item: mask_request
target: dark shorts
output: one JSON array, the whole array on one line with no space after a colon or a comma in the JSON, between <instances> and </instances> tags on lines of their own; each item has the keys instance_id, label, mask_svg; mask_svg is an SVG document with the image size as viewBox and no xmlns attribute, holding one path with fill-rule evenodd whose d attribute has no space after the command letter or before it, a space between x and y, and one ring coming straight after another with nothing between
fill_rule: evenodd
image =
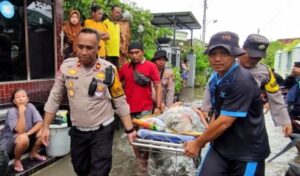
<instances>
[{"instance_id":1,"label":"dark shorts","mask_svg":"<svg viewBox=\"0 0 300 176\"><path fill-rule=\"evenodd\" d=\"M69 134L71 138L71 155L73 167L75 171L78 176L88 176L86 175L95 176L108 176L111 169L112 163L112 148L114 132L113 124L112 123L104 127L102 127L98 130L85 132L80 131L74 127L70 128Z\"/></svg>"},{"instance_id":2,"label":"dark shorts","mask_svg":"<svg viewBox=\"0 0 300 176\"><path fill-rule=\"evenodd\" d=\"M183 72L181 75L183 80L184 78L185 80L188 79L188 73L187 72Z\"/></svg>"},{"instance_id":3,"label":"dark shorts","mask_svg":"<svg viewBox=\"0 0 300 176\"><path fill-rule=\"evenodd\" d=\"M254 161L243 161L229 160L225 158L218 153L212 148L210 148L199 168L197 176L264 176L265 165L264 161L258 161L260 162Z\"/></svg>"}]
</instances>

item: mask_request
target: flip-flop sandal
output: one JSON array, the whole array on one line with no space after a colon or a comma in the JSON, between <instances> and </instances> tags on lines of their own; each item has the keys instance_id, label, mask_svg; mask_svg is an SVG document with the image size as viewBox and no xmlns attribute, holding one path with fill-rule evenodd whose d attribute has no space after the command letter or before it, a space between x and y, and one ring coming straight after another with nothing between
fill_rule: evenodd
<instances>
[{"instance_id":1,"label":"flip-flop sandal","mask_svg":"<svg viewBox=\"0 0 300 176\"><path fill-rule=\"evenodd\" d=\"M47 159L45 156L37 154L38 155L33 156L29 156L30 161L31 160L44 161Z\"/></svg>"},{"instance_id":2,"label":"flip-flop sandal","mask_svg":"<svg viewBox=\"0 0 300 176\"><path fill-rule=\"evenodd\" d=\"M24 171L24 169L22 165L18 165L20 166L14 166L14 170L18 172L20 172Z\"/></svg>"}]
</instances>

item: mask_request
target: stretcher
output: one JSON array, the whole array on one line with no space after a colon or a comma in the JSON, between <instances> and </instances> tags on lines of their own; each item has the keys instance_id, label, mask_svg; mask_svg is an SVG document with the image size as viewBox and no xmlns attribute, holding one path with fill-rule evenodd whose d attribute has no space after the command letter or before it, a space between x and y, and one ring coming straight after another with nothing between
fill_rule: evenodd
<instances>
[{"instance_id":1,"label":"stretcher","mask_svg":"<svg viewBox=\"0 0 300 176\"><path fill-rule=\"evenodd\" d=\"M137 133L138 137L132 144L132 145L137 147L139 150L149 152L164 154L169 153L169 155L167 155L172 157L174 162L172 167L175 175L176 176L179 169L178 168L179 164L182 159L183 158L188 158L184 156L184 149L183 144L188 141L193 140L197 137L193 136L177 134L173 134L164 132L155 131L147 129L139 129ZM190 164L194 164L194 168L196 169L200 163L201 159L201 158L200 154L197 158L189 159ZM180 157L181 159L177 159Z\"/></svg>"},{"instance_id":2,"label":"stretcher","mask_svg":"<svg viewBox=\"0 0 300 176\"><path fill-rule=\"evenodd\" d=\"M133 145L138 147L143 150L152 151L153 151L154 148L156 152L157 150L175 153L183 154L184 152L183 143L187 141L193 140L196 138L193 136L183 135L177 134L173 134L162 132L154 131L146 129L139 129L137 134L139 138L136 139L133 143Z\"/></svg>"}]
</instances>

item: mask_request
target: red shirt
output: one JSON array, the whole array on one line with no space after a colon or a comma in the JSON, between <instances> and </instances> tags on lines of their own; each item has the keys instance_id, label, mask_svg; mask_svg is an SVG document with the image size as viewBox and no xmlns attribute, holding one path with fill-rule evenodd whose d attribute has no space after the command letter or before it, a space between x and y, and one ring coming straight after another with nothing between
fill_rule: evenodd
<instances>
[{"instance_id":1,"label":"red shirt","mask_svg":"<svg viewBox=\"0 0 300 176\"><path fill-rule=\"evenodd\" d=\"M120 80L124 82L125 92L127 103L129 104L130 108L130 112L133 113L140 112L148 110L152 110L153 106L153 103L151 95L151 84L145 87L143 87L134 82L134 77L133 68L131 64L127 63L123 65L119 71ZM152 80L152 82L156 82L160 83L159 71L158 70L156 66L156 65L149 61L146 60L141 63L136 64L136 70Z\"/></svg>"}]
</instances>

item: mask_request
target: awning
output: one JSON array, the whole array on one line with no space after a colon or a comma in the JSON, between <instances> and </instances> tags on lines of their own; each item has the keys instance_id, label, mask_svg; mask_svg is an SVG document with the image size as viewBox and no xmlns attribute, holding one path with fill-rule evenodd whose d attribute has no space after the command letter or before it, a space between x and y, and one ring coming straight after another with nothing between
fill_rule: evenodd
<instances>
[{"instance_id":1,"label":"awning","mask_svg":"<svg viewBox=\"0 0 300 176\"><path fill-rule=\"evenodd\" d=\"M180 29L184 30L185 29L191 30L196 29L201 29L201 26L197 20L192 13L193 12L169 12L167 13L152 13L153 17L151 23L156 26L163 27L174 28L174 26L176 30Z\"/></svg>"}]
</instances>

